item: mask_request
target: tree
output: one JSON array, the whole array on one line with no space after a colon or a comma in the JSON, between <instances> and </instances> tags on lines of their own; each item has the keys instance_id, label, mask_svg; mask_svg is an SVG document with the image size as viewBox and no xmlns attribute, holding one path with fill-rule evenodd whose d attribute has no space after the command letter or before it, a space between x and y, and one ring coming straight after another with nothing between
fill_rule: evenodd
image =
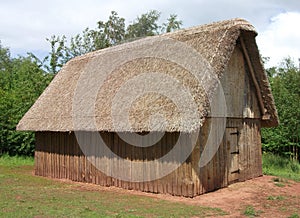
<instances>
[{"instance_id":1,"label":"tree","mask_svg":"<svg viewBox=\"0 0 300 218\"><path fill-rule=\"evenodd\" d=\"M141 38L139 37L151 36L155 35L159 33L160 26L158 24L158 20L160 16L161 13L155 10L152 10L147 13L143 14L130 24L127 28L126 38L128 39Z\"/></svg>"},{"instance_id":2,"label":"tree","mask_svg":"<svg viewBox=\"0 0 300 218\"><path fill-rule=\"evenodd\" d=\"M97 29L92 29L86 28L81 34L77 34L71 38L69 44L67 41L65 36L52 36L47 40L50 44L51 50L48 56L41 61L32 54L30 54L41 67L49 72L54 73L58 72L63 65L70 59L83 54L115 45L125 41L129 41L148 36L152 36L165 31L170 32L178 29L182 26L182 21L178 20L177 15L173 14L166 20L168 21L161 26L158 23L161 13L155 10L152 10L139 16L129 25L125 28L125 19L118 16L117 12L112 11L107 21L97 21Z\"/></svg>"},{"instance_id":3,"label":"tree","mask_svg":"<svg viewBox=\"0 0 300 218\"><path fill-rule=\"evenodd\" d=\"M178 19L176 14L171 14L169 18L167 19L167 23L164 23L163 26L162 30L166 32L172 32L172 31L180 29L182 25L182 21Z\"/></svg>"},{"instance_id":4,"label":"tree","mask_svg":"<svg viewBox=\"0 0 300 218\"><path fill-rule=\"evenodd\" d=\"M279 127L275 128L267 129L263 129L262 133L263 150L275 153L286 156L289 156L295 159L299 159L300 145L300 73L291 59L287 58L282 62L281 66L271 68L267 71L269 76L270 83L272 88L272 91L277 109L279 115L280 123Z\"/></svg>"},{"instance_id":5,"label":"tree","mask_svg":"<svg viewBox=\"0 0 300 218\"><path fill-rule=\"evenodd\" d=\"M32 155L34 150L34 137L32 132L17 132L15 129L18 122L31 106L49 83L53 76L52 74L45 73L31 56L27 57L11 58L8 48L3 48L0 43L0 82L1 80L0 89L0 153L8 153L11 155Z\"/></svg>"}]
</instances>

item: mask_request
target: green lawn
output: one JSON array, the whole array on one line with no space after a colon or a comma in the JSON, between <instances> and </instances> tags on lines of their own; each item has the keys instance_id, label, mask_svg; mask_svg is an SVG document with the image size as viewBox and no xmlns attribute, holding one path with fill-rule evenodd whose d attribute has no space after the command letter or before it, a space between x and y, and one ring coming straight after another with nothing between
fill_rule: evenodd
<instances>
[{"instance_id":1,"label":"green lawn","mask_svg":"<svg viewBox=\"0 0 300 218\"><path fill-rule=\"evenodd\" d=\"M12 158L5 156L0 159L0 217L194 217L212 217L225 214L221 209L195 206L156 199L151 197L125 194L110 190L101 191L101 190L83 190L78 183L65 183L32 175L33 165L33 158Z\"/></svg>"},{"instance_id":2,"label":"green lawn","mask_svg":"<svg viewBox=\"0 0 300 218\"><path fill-rule=\"evenodd\" d=\"M266 175L271 175L276 176L287 179L291 179L295 181L300 182L300 166L299 162L290 160L291 159L284 158L277 155L269 154L267 153L263 155L263 173Z\"/></svg>"},{"instance_id":3,"label":"green lawn","mask_svg":"<svg viewBox=\"0 0 300 218\"><path fill-rule=\"evenodd\" d=\"M77 183L70 183L57 181L33 175L33 158L26 158L2 156L0 159L0 217L210 217L225 215L226 213L220 209L196 206L173 202L150 197L131 194L125 194L114 189L110 190L96 189L83 189L84 185ZM300 164L272 155L263 155L263 170L265 174L274 175L279 177L292 179L296 181L300 181ZM245 213L249 214L254 211L249 208Z\"/></svg>"}]
</instances>

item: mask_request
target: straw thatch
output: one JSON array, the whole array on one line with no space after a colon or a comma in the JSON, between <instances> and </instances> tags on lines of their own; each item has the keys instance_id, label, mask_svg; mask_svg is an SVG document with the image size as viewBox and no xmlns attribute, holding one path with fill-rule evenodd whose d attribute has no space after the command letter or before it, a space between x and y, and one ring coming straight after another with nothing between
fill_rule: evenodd
<instances>
[{"instance_id":1,"label":"straw thatch","mask_svg":"<svg viewBox=\"0 0 300 218\"><path fill-rule=\"evenodd\" d=\"M18 130L49 131L74 131L78 130L93 131L177 131L190 132L195 130L201 126L210 109L208 103L217 85L216 81L209 75L203 77L200 85L198 76L191 73L194 69L193 63L199 64L190 56L196 51L202 59L200 65L204 68L195 70L212 72L216 78L220 78L226 69L227 65L238 39L242 37L249 55L259 88L258 92L261 96L265 114L262 120L262 126L274 126L278 124L278 118L268 80L262 65L255 40L256 33L254 27L246 21L241 19L234 19L227 21L219 22L152 37L146 38L90 53L73 59L66 64L31 108L20 121L17 127ZM175 90L181 91L183 86L188 91L195 105L191 104L184 94L176 94ZM196 120L193 112L196 104L198 115ZM159 77L163 73L165 77Z\"/></svg>"}]
</instances>

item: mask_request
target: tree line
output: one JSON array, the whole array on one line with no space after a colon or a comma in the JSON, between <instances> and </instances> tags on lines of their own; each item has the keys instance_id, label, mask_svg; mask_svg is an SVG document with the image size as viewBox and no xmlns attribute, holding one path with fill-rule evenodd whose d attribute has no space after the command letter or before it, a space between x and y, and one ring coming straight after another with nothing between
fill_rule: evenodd
<instances>
[{"instance_id":1,"label":"tree line","mask_svg":"<svg viewBox=\"0 0 300 218\"><path fill-rule=\"evenodd\" d=\"M72 58L86 53L134 40L147 36L151 36L180 29L182 25L182 21L178 19L177 15L171 14L164 23L160 24L159 20L161 13L155 10L152 10L139 16L127 26L125 24L125 19L121 17L114 11L112 11L107 21L98 21L95 29L86 28L80 33L68 39L65 35L59 36L54 35L46 39L49 43L50 47L50 51L46 57L40 59L32 53L28 53L25 57L20 56L16 58L11 57L9 49L0 43L0 151L0 155L6 153L10 155L33 155L34 149L34 134L31 132L20 132L15 130L17 124L21 118L31 106L47 86L55 75L66 62ZM278 66L267 69L267 71L279 116L280 120L280 127L264 129L262 131L262 137L263 151L275 153L284 156L299 159L300 145L299 139L300 133L299 127L300 117L300 73L298 68L288 57Z\"/></svg>"}]
</instances>

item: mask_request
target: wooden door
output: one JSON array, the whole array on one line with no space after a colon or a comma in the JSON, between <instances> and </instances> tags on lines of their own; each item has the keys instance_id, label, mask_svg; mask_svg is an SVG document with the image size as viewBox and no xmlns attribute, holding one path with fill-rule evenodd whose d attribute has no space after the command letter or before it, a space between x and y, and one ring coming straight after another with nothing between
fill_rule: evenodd
<instances>
[{"instance_id":1,"label":"wooden door","mask_svg":"<svg viewBox=\"0 0 300 218\"><path fill-rule=\"evenodd\" d=\"M239 154L238 137L239 133L237 128L233 127L228 127L230 128L226 128L226 139L228 158L228 184L230 184L238 181L239 177Z\"/></svg>"}]
</instances>

